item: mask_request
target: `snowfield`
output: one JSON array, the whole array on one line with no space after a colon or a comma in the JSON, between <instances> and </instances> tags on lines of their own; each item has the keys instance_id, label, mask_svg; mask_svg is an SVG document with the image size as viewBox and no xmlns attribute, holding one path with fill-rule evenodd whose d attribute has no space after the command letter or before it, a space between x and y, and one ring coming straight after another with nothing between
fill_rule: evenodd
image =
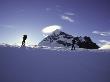
<instances>
[{"instance_id":1,"label":"snowfield","mask_svg":"<svg viewBox=\"0 0 110 82\"><path fill-rule=\"evenodd\" d=\"M70 50L57 49L41 48L31 48L27 47L26 49L24 46L24 48L9 46L0 46L0 82L110 82L110 50L87 50L85 49L72 51Z\"/></svg>"}]
</instances>

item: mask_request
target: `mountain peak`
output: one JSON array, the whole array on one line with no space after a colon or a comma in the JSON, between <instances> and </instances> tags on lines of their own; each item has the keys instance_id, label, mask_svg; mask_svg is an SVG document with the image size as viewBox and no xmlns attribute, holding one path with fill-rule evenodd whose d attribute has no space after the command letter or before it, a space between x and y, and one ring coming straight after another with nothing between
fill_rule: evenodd
<instances>
[{"instance_id":1,"label":"mountain peak","mask_svg":"<svg viewBox=\"0 0 110 82\"><path fill-rule=\"evenodd\" d=\"M56 30L51 33L53 34L60 34L62 31L60 29L56 29Z\"/></svg>"},{"instance_id":2,"label":"mountain peak","mask_svg":"<svg viewBox=\"0 0 110 82\"><path fill-rule=\"evenodd\" d=\"M75 47L79 48L94 49L98 49L99 47L93 42L92 42L91 38L86 36L84 37L75 37L64 32L58 29L56 29L56 30L51 33L53 34L51 34L42 40L38 45L41 46L58 47L67 47L65 48L69 47L68 48L72 46L72 41L74 38L75 42L76 40Z\"/></svg>"}]
</instances>

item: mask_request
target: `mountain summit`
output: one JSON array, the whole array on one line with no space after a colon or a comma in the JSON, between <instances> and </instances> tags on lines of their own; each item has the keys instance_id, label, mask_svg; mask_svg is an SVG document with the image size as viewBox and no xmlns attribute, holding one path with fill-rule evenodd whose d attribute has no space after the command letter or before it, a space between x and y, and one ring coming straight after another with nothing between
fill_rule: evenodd
<instances>
[{"instance_id":1,"label":"mountain summit","mask_svg":"<svg viewBox=\"0 0 110 82\"><path fill-rule=\"evenodd\" d=\"M61 30L58 29L56 30L41 41L38 45L41 46L58 47L64 47L68 48L72 46L72 40L75 39L76 40L75 47L79 48L94 49L98 49L99 47L100 46L96 45L97 44L93 42L90 37L85 36L83 37L79 36L81 37L77 37L73 36L61 31Z\"/></svg>"}]
</instances>

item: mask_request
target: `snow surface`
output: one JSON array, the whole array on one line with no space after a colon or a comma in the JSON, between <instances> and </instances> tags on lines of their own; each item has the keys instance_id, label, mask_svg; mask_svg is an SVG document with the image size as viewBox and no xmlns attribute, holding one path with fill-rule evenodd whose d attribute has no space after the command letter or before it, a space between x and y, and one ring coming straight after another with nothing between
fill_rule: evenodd
<instances>
[{"instance_id":1,"label":"snow surface","mask_svg":"<svg viewBox=\"0 0 110 82\"><path fill-rule=\"evenodd\" d=\"M110 50L90 50L82 49L73 51L69 50L61 49L62 48L50 49L45 47L43 48L37 47L39 48L33 48L25 47L19 48L21 47L7 46L0 46L0 82L110 82Z\"/></svg>"}]
</instances>

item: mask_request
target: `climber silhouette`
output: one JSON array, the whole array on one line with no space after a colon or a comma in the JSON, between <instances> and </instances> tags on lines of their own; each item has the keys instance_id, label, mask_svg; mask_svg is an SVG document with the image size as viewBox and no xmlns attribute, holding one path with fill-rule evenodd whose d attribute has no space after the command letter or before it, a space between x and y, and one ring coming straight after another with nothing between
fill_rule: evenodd
<instances>
[{"instance_id":1,"label":"climber silhouette","mask_svg":"<svg viewBox=\"0 0 110 82\"><path fill-rule=\"evenodd\" d=\"M76 41L74 37L72 40L72 46L71 50L73 50L73 47L75 51L75 45Z\"/></svg>"},{"instance_id":2,"label":"climber silhouette","mask_svg":"<svg viewBox=\"0 0 110 82\"><path fill-rule=\"evenodd\" d=\"M22 47L23 46L25 46L25 40L27 39L27 35L23 35Z\"/></svg>"}]
</instances>

